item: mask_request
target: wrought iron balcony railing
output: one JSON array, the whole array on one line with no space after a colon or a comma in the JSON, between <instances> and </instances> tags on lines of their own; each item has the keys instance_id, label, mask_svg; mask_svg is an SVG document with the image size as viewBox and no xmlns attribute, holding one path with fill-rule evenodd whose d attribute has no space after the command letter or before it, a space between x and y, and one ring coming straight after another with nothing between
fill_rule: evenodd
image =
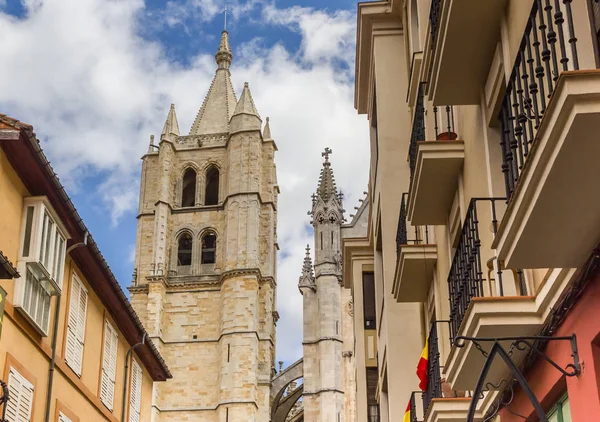
<instances>
[{"instance_id":1,"label":"wrought iron balcony railing","mask_svg":"<svg viewBox=\"0 0 600 422\"><path fill-rule=\"evenodd\" d=\"M561 72L579 69L575 31L571 6L572 0L535 0L529 18L507 87L499 116L502 126L501 146L503 159L502 170L504 174L507 199L511 197L523 168L530 154L531 147Z\"/></svg>"},{"instance_id":2,"label":"wrought iron balcony railing","mask_svg":"<svg viewBox=\"0 0 600 422\"><path fill-rule=\"evenodd\" d=\"M504 290L501 266L497 265L496 280L491 280L492 270L488 272L487 285L482 265L481 248L481 239L479 229L481 219L483 214L485 223L489 222L493 235L496 235L498 226L497 203L505 202L507 198L473 198L470 202L463 225L458 245L453 260L448 279L450 307L450 324L451 338L453 339L457 336L464 316L473 297L504 296ZM527 294L524 277L521 270L516 270L515 275L515 290L521 295ZM488 213L481 213L481 204L488 207Z\"/></svg>"},{"instance_id":3,"label":"wrought iron balcony railing","mask_svg":"<svg viewBox=\"0 0 600 422\"><path fill-rule=\"evenodd\" d=\"M425 103L424 92L426 83L424 82L419 85L416 99L409 151L409 161L411 173L411 179L415 171L417 154L417 143L426 140L426 121L427 109ZM432 109L434 117L434 131L436 140L452 140L456 139L454 124L454 111L452 106L433 106Z\"/></svg>"},{"instance_id":4,"label":"wrought iron balcony railing","mask_svg":"<svg viewBox=\"0 0 600 422\"><path fill-rule=\"evenodd\" d=\"M422 397L423 401L423 411L426 416L430 404L433 399L442 397L442 382L440 368L440 356L438 342L438 338L437 323L442 321L432 321L428 339L428 367L427 371L428 377L427 388L423 393Z\"/></svg>"},{"instance_id":5,"label":"wrought iron balcony railing","mask_svg":"<svg viewBox=\"0 0 600 422\"><path fill-rule=\"evenodd\" d=\"M402 245L413 244L417 245L422 244L429 244L429 231L428 226L414 226L414 239L408 239L408 226L407 222L406 199L408 193L404 192L402 195L396 241L397 253L399 256Z\"/></svg>"},{"instance_id":6,"label":"wrought iron balcony railing","mask_svg":"<svg viewBox=\"0 0 600 422\"><path fill-rule=\"evenodd\" d=\"M421 393L417 391L413 391L411 394L410 401L410 422L418 422L416 411L417 411L416 406L416 402L415 395L419 393Z\"/></svg>"},{"instance_id":7,"label":"wrought iron balcony railing","mask_svg":"<svg viewBox=\"0 0 600 422\"><path fill-rule=\"evenodd\" d=\"M431 47L432 50L435 49L435 44L437 40L437 37L439 29L442 7L442 0L432 0L431 5L429 19L430 23Z\"/></svg>"}]
</instances>

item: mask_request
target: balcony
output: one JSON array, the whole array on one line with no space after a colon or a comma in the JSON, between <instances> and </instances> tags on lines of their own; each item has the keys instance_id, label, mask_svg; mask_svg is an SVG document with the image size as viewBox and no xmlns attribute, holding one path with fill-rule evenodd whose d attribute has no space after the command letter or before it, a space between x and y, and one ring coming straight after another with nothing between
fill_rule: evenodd
<instances>
[{"instance_id":1,"label":"balcony","mask_svg":"<svg viewBox=\"0 0 600 422\"><path fill-rule=\"evenodd\" d=\"M600 178L600 143L596 137L600 129L600 70L579 70L578 46L586 41L587 23L574 21L570 2L557 3L561 9L539 10L536 2L531 12L530 19L510 78L499 118L502 124L503 135L501 141L503 160L502 166L509 206L494 244L507 268L575 268L581 266L600 239L600 198L593 194L593 187ZM561 20L543 20L551 13L560 14ZM576 2L573 7L586 7ZM586 51L581 60L589 56ZM544 21L548 28L540 26Z\"/></svg>"},{"instance_id":2,"label":"balcony","mask_svg":"<svg viewBox=\"0 0 600 422\"><path fill-rule=\"evenodd\" d=\"M426 62L431 70L429 79L431 83L429 95L435 105L446 104L457 105L480 104L480 88L484 85L493 55L500 36L500 23L506 7L507 0L482 1L478 0L432 0L429 19L429 31L425 48L428 55Z\"/></svg>"},{"instance_id":3,"label":"balcony","mask_svg":"<svg viewBox=\"0 0 600 422\"><path fill-rule=\"evenodd\" d=\"M430 232L428 226L414 227L414 239L408 239L408 232L406 210L406 192L402 197L396 242L397 250L397 260L392 292L397 302L425 302L432 281L434 268L437 261L437 246L430 241Z\"/></svg>"},{"instance_id":4,"label":"balcony","mask_svg":"<svg viewBox=\"0 0 600 422\"><path fill-rule=\"evenodd\" d=\"M433 133L436 141L425 141L426 137L425 119L427 112L424 97L424 84L421 84L417 96L409 152L409 159L411 174L411 182L408 205L408 218L414 225L445 225L457 186L459 176L462 169L464 158L464 145L462 141L456 141L457 136L454 130L454 117L452 107L432 107L433 117Z\"/></svg>"},{"instance_id":5,"label":"balcony","mask_svg":"<svg viewBox=\"0 0 600 422\"><path fill-rule=\"evenodd\" d=\"M448 279L450 307L450 332L453 339L458 336L481 337L514 337L535 335L540 330L542 323L534 297L526 296L528 291L523 272L519 270L504 270L495 256L491 247L492 240L497 231L501 208L505 202L505 198L473 198L468 207L452 263ZM455 390L471 390L475 385L480 372L473 368L483 368L485 357L473 344L469 343L461 347L453 346L445 368L446 379ZM502 362L496 362L488 374L487 381L497 386L506 375L507 368ZM521 351L515 350L512 358L517 362L523 358ZM510 341L505 347L510 348Z\"/></svg>"},{"instance_id":6,"label":"balcony","mask_svg":"<svg viewBox=\"0 0 600 422\"><path fill-rule=\"evenodd\" d=\"M431 325L428 340L428 354L427 383L425 391L422 392L423 412L423 421L428 422L462 422L466 420L469 408L472 398L466 396L465 392L453 391L442 376L441 372L439 347L438 326L449 322L447 321L433 321ZM494 393L486 393L484 399L479 401L474 420L478 422L483 421L485 415L491 404L496 396ZM411 400L412 407L416 410L413 393Z\"/></svg>"}]
</instances>

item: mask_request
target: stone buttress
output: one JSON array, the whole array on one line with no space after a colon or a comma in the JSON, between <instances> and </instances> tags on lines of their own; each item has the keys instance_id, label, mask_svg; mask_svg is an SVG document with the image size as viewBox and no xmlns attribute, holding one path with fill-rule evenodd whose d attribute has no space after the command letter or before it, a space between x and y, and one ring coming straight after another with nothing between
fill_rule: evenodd
<instances>
[{"instance_id":1,"label":"stone buttress","mask_svg":"<svg viewBox=\"0 0 600 422\"><path fill-rule=\"evenodd\" d=\"M304 388L303 399L305 420L313 422L344 422L344 402L342 356L342 309L341 298L342 294L341 279L341 227L343 220L342 196L337 190L329 157L331 150L327 149L323 155L325 157L317 191L313 198L311 214L314 233L315 276L312 278L312 268L309 274L310 258L308 251L299 285L304 300Z\"/></svg>"}]
</instances>

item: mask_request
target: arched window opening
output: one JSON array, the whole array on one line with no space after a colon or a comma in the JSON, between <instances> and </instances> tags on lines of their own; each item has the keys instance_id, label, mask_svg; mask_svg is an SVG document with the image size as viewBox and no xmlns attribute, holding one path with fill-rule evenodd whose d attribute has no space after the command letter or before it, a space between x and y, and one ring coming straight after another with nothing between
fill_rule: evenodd
<instances>
[{"instance_id":1,"label":"arched window opening","mask_svg":"<svg viewBox=\"0 0 600 422\"><path fill-rule=\"evenodd\" d=\"M209 232L203 236L202 241L202 245L201 264L214 264L216 260L216 236L213 232Z\"/></svg>"},{"instance_id":2,"label":"arched window opening","mask_svg":"<svg viewBox=\"0 0 600 422\"><path fill-rule=\"evenodd\" d=\"M182 196L181 207L191 207L195 205L196 201L196 172L191 168L186 170L183 177L182 192Z\"/></svg>"},{"instance_id":3,"label":"arched window opening","mask_svg":"<svg viewBox=\"0 0 600 422\"><path fill-rule=\"evenodd\" d=\"M219 200L219 170L215 167L210 167L206 173L205 203L205 205L217 205Z\"/></svg>"},{"instance_id":4,"label":"arched window opening","mask_svg":"<svg viewBox=\"0 0 600 422\"><path fill-rule=\"evenodd\" d=\"M186 266L191 266L192 262L192 247L193 243L191 235L187 233L185 233L179 237L178 245L177 264L179 267Z\"/></svg>"}]
</instances>

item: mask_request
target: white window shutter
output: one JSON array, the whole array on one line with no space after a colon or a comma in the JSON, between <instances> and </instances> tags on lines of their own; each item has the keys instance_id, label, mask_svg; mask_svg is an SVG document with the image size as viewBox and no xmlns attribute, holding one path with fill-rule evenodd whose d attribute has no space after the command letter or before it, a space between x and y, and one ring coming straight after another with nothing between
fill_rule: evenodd
<instances>
[{"instance_id":1,"label":"white window shutter","mask_svg":"<svg viewBox=\"0 0 600 422\"><path fill-rule=\"evenodd\" d=\"M58 422L71 422L73 421L61 412L59 412Z\"/></svg>"},{"instance_id":2,"label":"white window shutter","mask_svg":"<svg viewBox=\"0 0 600 422\"><path fill-rule=\"evenodd\" d=\"M108 321L106 321L105 330L101 385L101 400L106 407L110 410L113 411L114 395L114 387L116 379L116 369L118 345L118 334Z\"/></svg>"},{"instance_id":3,"label":"white window shutter","mask_svg":"<svg viewBox=\"0 0 600 422\"><path fill-rule=\"evenodd\" d=\"M34 389L33 385L13 368L11 367L9 371L8 383L10 398L6 406L6 420L9 422L29 422L30 420L32 410Z\"/></svg>"},{"instance_id":4,"label":"white window shutter","mask_svg":"<svg viewBox=\"0 0 600 422\"><path fill-rule=\"evenodd\" d=\"M143 374L141 368L135 360L133 360L132 369L131 381L130 396L130 405L129 422L140 422L141 418L141 405L142 383Z\"/></svg>"},{"instance_id":5,"label":"white window shutter","mask_svg":"<svg viewBox=\"0 0 600 422\"><path fill-rule=\"evenodd\" d=\"M66 362L78 376L81 376L85 330L87 307L87 301L88 295L87 290L74 274L72 280L68 322L67 341L65 357Z\"/></svg>"}]
</instances>

